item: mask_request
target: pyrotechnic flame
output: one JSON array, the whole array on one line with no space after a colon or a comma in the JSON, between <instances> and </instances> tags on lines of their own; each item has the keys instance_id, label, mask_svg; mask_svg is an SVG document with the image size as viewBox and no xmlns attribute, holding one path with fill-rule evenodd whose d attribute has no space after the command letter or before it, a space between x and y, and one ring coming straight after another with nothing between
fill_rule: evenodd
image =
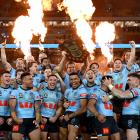
<instances>
[{"instance_id":1,"label":"pyrotechnic flame","mask_svg":"<svg viewBox=\"0 0 140 140\"><path fill-rule=\"evenodd\" d=\"M90 59L91 61L95 59L96 58L92 55L94 54L90 54Z\"/></svg>"},{"instance_id":2,"label":"pyrotechnic flame","mask_svg":"<svg viewBox=\"0 0 140 140\"><path fill-rule=\"evenodd\" d=\"M66 9L67 15L68 13L70 17L72 21L72 22L77 19L84 18L82 19L89 20L91 18L95 10L95 7L93 7L93 4L91 0L63 0L63 2L58 5L58 9L61 10Z\"/></svg>"},{"instance_id":3,"label":"pyrotechnic flame","mask_svg":"<svg viewBox=\"0 0 140 140\"><path fill-rule=\"evenodd\" d=\"M89 20L91 18L95 10L95 7L93 7L93 4L91 0L65 0L58 6L59 10L67 9L66 10L66 11L69 15L73 23L75 24L77 31L78 36L82 39L83 42L85 47L86 47L90 54L91 53L92 53L95 48L95 45L93 41L92 40L92 30L88 22L86 21Z\"/></svg>"},{"instance_id":4,"label":"pyrotechnic flame","mask_svg":"<svg viewBox=\"0 0 140 140\"><path fill-rule=\"evenodd\" d=\"M93 41L92 40L92 30L90 26L86 20L82 19L77 19L79 20L75 21L75 23L77 31L78 36L81 38L88 52L92 53L95 48L95 45Z\"/></svg>"},{"instance_id":5,"label":"pyrotechnic flame","mask_svg":"<svg viewBox=\"0 0 140 140\"><path fill-rule=\"evenodd\" d=\"M52 9L52 0L42 0L43 10L46 11L51 11Z\"/></svg>"},{"instance_id":6,"label":"pyrotechnic flame","mask_svg":"<svg viewBox=\"0 0 140 140\"><path fill-rule=\"evenodd\" d=\"M43 9L41 0L28 0L28 1L30 8L28 11L29 17L30 17L30 21L32 26L33 34L36 35L40 35L41 37L41 41L44 41L45 36L47 31L47 29L42 21L43 15Z\"/></svg>"},{"instance_id":7,"label":"pyrotechnic flame","mask_svg":"<svg viewBox=\"0 0 140 140\"><path fill-rule=\"evenodd\" d=\"M28 16L21 16L16 19L12 34L12 35L15 39L15 41L16 45L21 47L21 49L23 52L25 56L25 58L26 58L31 55L30 47L30 43L32 39L32 32L31 27L30 20Z\"/></svg>"},{"instance_id":8,"label":"pyrotechnic flame","mask_svg":"<svg viewBox=\"0 0 140 140\"><path fill-rule=\"evenodd\" d=\"M30 7L30 9L28 9L28 16L22 16L16 19L15 24L12 35L15 39L15 43L18 45L20 44L21 49L23 52L26 58L29 56L31 56L30 45L31 39L32 41L33 34L37 36L40 36L41 41L43 42L47 31L47 29L44 24L42 20L43 16L43 13L42 0L28 0L28 3Z\"/></svg>"},{"instance_id":9,"label":"pyrotechnic flame","mask_svg":"<svg viewBox=\"0 0 140 140\"><path fill-rule=\"evenodd\" d=\"M14 0L17 2L21 2L23 0Z\"/></svg>"},{"instance_id":10,"label":"pyrotechnic flame","mask_svg":"<svg viewBox=\"0 0 140 140\"><path fill-rule=\"evenodd\" d=\"M99 24L100 25L96 27L95 38L96 40L96 44L97 42L101 48L102 54L106 57L107 57L109 63L112 59L113 57L113 56L110 51L109 47L108 47L111 42L115 39L115 26L113 24L106 22L101 22L103 23Z\"/></svg>"}]
</instances>

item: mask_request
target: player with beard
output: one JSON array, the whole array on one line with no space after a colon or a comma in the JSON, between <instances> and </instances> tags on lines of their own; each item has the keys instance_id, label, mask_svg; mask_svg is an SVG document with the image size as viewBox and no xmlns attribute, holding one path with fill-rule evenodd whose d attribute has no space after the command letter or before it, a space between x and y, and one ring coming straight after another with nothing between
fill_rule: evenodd
<instances>
[{"instance_id":1,"label":"player with beard","mask_svg":"<svg viewBox=\"0 0 140 140\"><path fill-rule=\"evenodd\" d=\"M10 107L11 115L14 121L14 124L12 128L12 139L15 140L22 140L23 136L24 135L28 135L30 139L35 140L39 140L40 138L40 132L39 128L40 118L40 108L41 100L39 95L38 92L32 90L33 86L33 84L32 77L30 73L23 73L21 76L22 85L17 89L12 91L11 96L10 94L10 99L9 103Z\"/></svg>"},{"instance_id":2,"label":"player with beard","mask_svg":"<svg viewBox=\"0 0 140 140\"><path fill-rule=\"evenodd\" d=\"M61 127L60 135L61 135L60 139L62 140L66 139L71 140L76 140L76 136L77 136L80 124L79 119L80 116L78 115L84 114L82 113L86 112L87 98L87 92L84 86L83 86L81 81L78 75L78 73L72 73L69 75L71 88L67 89L64 94L64 106L66 109L64 114L61 118L61 121L63 121L63 128ZM64 134L62 129L66 129L68 130L68 134L65 133ZM66 132L65 130L64 132Z\"/></svg>"},{"instance_id":3,"label":"player with beard","mask_svg":"<svg viewBox=\"0 0 140 140\"><path fill-rule=\"evenodd\" d=\"M82 134L85 140L90 140L90 138L91 134L95 133L95 118L93 114L88 110L87 111L83 116L84 117L80 118L81 122L80 125L82 126L80 126ZM99 88L98 84L97 86L95 82L96 76L93 70L89 69L86 71L85 78L84 80L83 80L85 88L86 88L88 94L88 98L87 96L88 100L89 100L91 94L92 94L98 90ZM85 81L86 79L86 83Z\"/></svg>"},{"instance_id":4,"label":"player with beard","mask_svg":"<svg viewBox=\"0 0 140 140\"><path fill-rule=\"evenodd\" d=\"M90 98L88 104L88 108L89 110L95 117L96 118L94 122L95 122L95 129L97 134L98 140L108 140L111 135L111 140L118 140L120 139L119 130L116 122L114 118L113 105L111 102L111 101L104 102L103 99L104 96L108 96L109 94L109 89L103 82L104 79L112 78L109 76L103 76L102 79L101 83L101 87L90 95Z\"/></svg>"},{"instance_id":5,"label":"player with beard","mask_svg":"<svg viewBox=\"0 0 140 140\"><path fill-rule=\"evenodd\" d=\"M113 95L119 97L117 98L121 98L125 99L124 104L123 102L122 117L122 121L121 119L124 129L125 127L126 131L127 140L137 140L137 136L138 136L137 132L138 128L138 124L140 112L140 91L139 87L140 83L140 75L137 73L132 73L128 75L128 79L127 81L129 88L128 90L124 91L121 90L116 88L116 87L112 85L112 80L110 79L106 79L104 80L104 84L112 91Z\"/></svg>"},{"instance_id":6,"label":"player with beard","mask_svg":"<svg viewBox=\"0 0 140 140\"><path fill-rule=\"evenodd\" d=\"M95 75L96 76L94 81L97 85L101 85L102 74L99 72L99 64L95 62L93 63L91 63L89 67L92 71L93 69L93 71Z\"/></svg>"}]
</instances>

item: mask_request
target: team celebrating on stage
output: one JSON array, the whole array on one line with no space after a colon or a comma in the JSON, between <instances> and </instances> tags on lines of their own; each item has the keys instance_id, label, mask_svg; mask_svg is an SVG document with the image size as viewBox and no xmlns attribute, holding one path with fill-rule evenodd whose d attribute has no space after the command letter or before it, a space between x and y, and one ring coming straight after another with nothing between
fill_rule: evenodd
<instances>
[{"instance_id":1,"label":"team celebrating on stage","mask_svg":"<svg viewBox=\"0 0 140 140\"><path fill-rule=\"evenodd\" d=\"M49 57L45 52L41 51L38 57L38 61L35 61L33 56L25 60L22 58L17 58L16 63L16 67L14 67L7 61L6 54L6 44L2 42L1 49L1 61L5 70L0 73L0 130L4 135L4 139L9 140L47 140L48 136L52 140L74 140L79 139L86 140L90 140L92 136L96 136L98 140L137 140L139 136L138 134L140 127L139 128L140 104L140 69L135 60L135 56L136 46L134 41L130 41L131 49L130 51L126 51L123 58L115 58L113 62L113 70L109 71L106 71L104 75L99 72L100 62L89 62L88 58L77 70L75 62L69 61L67 58L67 53L63 51L61 62L57 65L51 63Z\"/></svg>"}]
</instances>

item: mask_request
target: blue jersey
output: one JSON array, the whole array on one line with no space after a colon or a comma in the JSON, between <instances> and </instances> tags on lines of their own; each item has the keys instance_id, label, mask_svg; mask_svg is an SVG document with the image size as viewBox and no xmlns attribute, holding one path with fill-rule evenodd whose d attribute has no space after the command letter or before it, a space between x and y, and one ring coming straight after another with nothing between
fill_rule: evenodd
<instances>
[{"instance_id":1,"label":"blue jersey","mask_svg":"<svg viewBox=\"0 0 140 140\"><path fill-rule=\"evenodd\" d=\"M131 68L131 72L135 72L139 70L140 69L139 65L135 63L136 64L133 64Z\"/></svg>"},{"instance_id":2,"label":"blue jersey","mask_svg":"<svg viewBox=\"0 0 140 140\"><path fill-rule=\"evenodd\" d=\"M134 63L135 64L132 64L130 72L132 73L138 71L140 68L138 64ZM125 65L124 63L124 67L127 67L126 63Z\"/></svg>"},{"instance_id":3,"label":"blue jersey","mask_svg":"<svg viewBox=\"0 0 140 140\"><path fill-rule=\"evenodd\" d=\"M20 118L35 118L35 108L34 110L35 101L41 100L39 93L31 90L26 90L21 87L20 87L17 89L12 91L10 98L12 99L16 99L17 104L16 105L16 109L17 117Z\"/></svg>"},{"instance_id":4,"label":"blue jersey","mask_svg":"<svg viewBox=\"0 0 140 140\"><path fill-rule=\"evenodd\" d=\"M66 88L70 88L71 87L70 84L70 77L68 73L65 73L64 80L63 80L65 84ZM78 71L78 76L79 76L82 81L83 79L83 77L80 71Z\"/></svg>"},{"instance_id":5,"label":"blue jersey","mask_svg":"<svg viewBox=\"0 0 140 140\"><path fill-rule=\"evenodd\" d=\"M96 99L97 100L96 103L96 108L99 113L105 116L113 116L113 106L111 102L112 101L105 102L107 103L102 102L102 96L110 95L104 91L103 90L99 88L99 89L94 92L94 93L90 95L90 99Z\"/></svg>"},{"instance_id":6,"label":"blue jersey","mask_svg":"<svg viewBox=\"0 0 140 140\"><path fill-rule=\"evenodd\" d=\"M70 88L70 85L69 74L65 73L64 82L66 86L66 88Z\"/></svg>"},{"instance_id":7,"label":"blue jersey","mask_svg":"<svg viewBox=\"0 0 140 140\"><path fill-rule=\"evenodd\" d=\"M86 85L88 84L84 85L87 91L88 95L87 98L88 96L88 101L90 99L91 95L95 93L100 87L97 85L96 84L92 86L88 86ZM93 116L93 115L88 109L87 112L87 116Z\"/></svg>"},{"instance_id":8,"label":"blue jersey","mask_svg":"<svg viewBox=\"0 0 140 140\"><path fill-rule=\"evenodd\" d=\"M12 91L12 88L10 87L6 88L0 87L0 116L10 116L10 110L8 102L9 100L10 95Z\"/></svg>"},{"instance_id":9,"label":"blue jersey","mask_svg":"<svg viewBox=\"0 0 140 140\"><path fill-rule=\"evenodd\" d=\"M126 66L123 66L122 70L118 72L117 70L115 73L115 71L111 73L106 74L109 75L111 75L113 79L113 82L115 83L113 83L115 87L116 88L118 89L122 89L124 92L126 85L127 81L127 77L130 71L131 70L128 70Z\"/></svg>"},{"instance_id":10,"label":"blue jersey","mask_svg":"<svg viewBox=\"0 0 140 140\"><path fill-rule=\"evenodd\" d=\"M56 91L57 90L51 90L47 88L43 88L40 92L40 93L42 100L41 110L41 114L43 117L47 117L49 118L54 116L56 112L57 108L58 102L60 102L61 99L62 101L62 95L61 93Z\"/></svg>"},{"instance_id":11,"label":"blue jersey","mask_svg":"<svg viewBox=\"0 0 140 140\"><path fill-rule=\"evenodd\" d=\"M11 66L10 73L11 79L14 79L16 76L16 70L12 67Z\"/></svg>"},{"instance_id":12,"label":"blue jersey","mask_svg":"<svg viewBox=\"0 0 140 140\"><path fill-rule=\"evenodd\" d=\"M33 76L33 87L39 88L40 86L41 81L44 80L44 75L42 74L37 74Z\"/></svg>"},{"instance_id":13,"label":"blue jersey","mask_svg":"<svg viewBox=\"0 0 140 140\"><path fill-rule=\"evenodd\" d=\"M128 99L124 101L123 106L122 115L140 115L139 113L140 109L140 89L138 88L132 88L134 89L130 89L130 92L133 94L134 98L128 100Z\"/></svg>"},{"instance_id":14,"label":"blue jersey","mask_svg":"<svg viewBox=\"0 0 140 140\"><path fill-rule=\"evenodd\" d=\"M95 80L94 81L97 85L101 85L101 82L102 76L99 72L96 76Z\"/></svg>"},{"instance_id":15,"label":"blue jersey","mask_svg":"<svg viewBox=\"0 0 140 140\"><path fill-rule=\"evenodd\" d=\"M67 109L66 110L66 111L70 111L74 112L80 108L80 100L83 99L87 99L87 92L84 86L82 85L81 85L76 89L70 88L65 91L64 96L66 100L67 100L69 105Z\"/></svg>"},{"instance_id":16,"label":"blue jersey","mask_svg":"<svg viewBox=\"0 0 140 140\"><path fill-rule=\"evenodd\" d=\"M55 90L59 92L61 92L61 85L59 81L58 81L56 85L56 86ZM41 87L42 85L44 89L45 88L48 87L48 83L44 81L44 82L41 83Z\"/></svg>"}]
</instances>

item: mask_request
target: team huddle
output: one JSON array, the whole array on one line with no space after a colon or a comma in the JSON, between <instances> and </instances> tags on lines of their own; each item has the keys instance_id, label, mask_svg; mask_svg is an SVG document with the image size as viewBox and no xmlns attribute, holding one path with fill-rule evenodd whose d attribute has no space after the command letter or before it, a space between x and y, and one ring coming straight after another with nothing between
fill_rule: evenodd
<instances>
[{"instance_id":1,"label":"team huddle","mask_svg":"<svg viewBox=\"0 0 140 140\"><path fill-rule=\"evenodd\" d=\"M68 61L66 52L62 52L62 57L61 62L57 65L51 64L48 57L44 52L40 52L38 62L34 60L33 56L25 60L19 57L16 61L16 68L13 68L10 63L7 62L5 48L6 44L2 44L1 51L1 60L5 70L0 75L0 131L4 132L5 139L20 140L25 140L29 139L34 140L47 140L49 136L51 140L76 140L80 134L83 140L90 140L92 135L96 135L98 140L126 140L137 140L139 127L140 103L140 73L139 65L135 63L135 41L130 41L131 51L126 52L123 61L120 57L113 60L113 71L107 72L103 76L99 71L99 62L88 63L87 59L78 71L74 62ZM123 131L123 135L120 133Z\"/></svg>"}]
</instances>

